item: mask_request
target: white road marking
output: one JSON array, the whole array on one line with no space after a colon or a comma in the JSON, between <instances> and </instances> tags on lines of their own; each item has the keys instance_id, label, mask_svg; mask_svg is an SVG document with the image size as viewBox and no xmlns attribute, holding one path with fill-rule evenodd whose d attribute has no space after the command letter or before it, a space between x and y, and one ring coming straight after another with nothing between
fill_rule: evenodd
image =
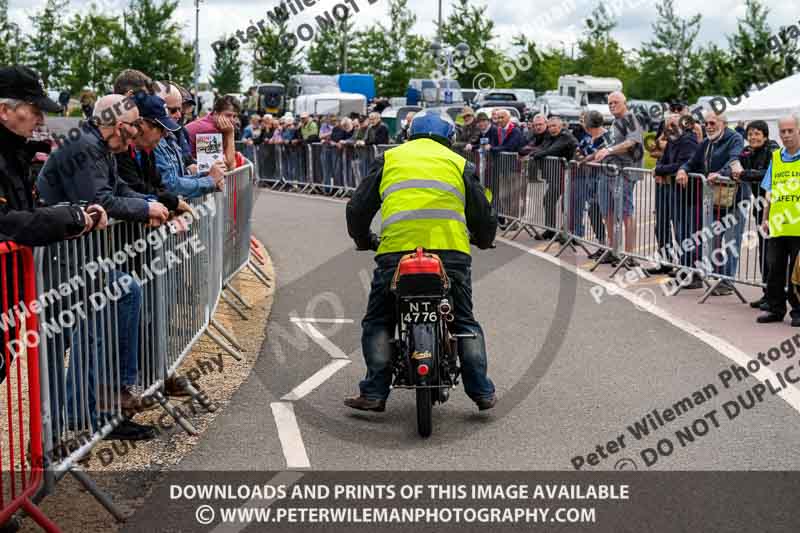
<instances>
[{"instance_id":1,"label":"white road marking","mask_svg":"<svg viewBox=\"0 0 800 533\"><path fill-rule=\"evenodd\" d=\"M313 341L326 351L333 359L350 359L339 347L334 344L314 326L306 322L294 321L295 324L309 335Z\"/></svg>"},{"instance_id":2,"label":"white road marking","mask_svg":"<svg viewBox=\"0 0 800 533\"><path fill-rule=\"evenodd\" d=\"M338 318L309 318L291 317L290 320L291 322L318 323L336 323L341 324L350 323L354 323L354 319Z\"/></svg>"},{"instance_id":3,"label":"white road marking","mask_svg":"<svg viewBox=\"0 0 800 533\"><path fill-rule=\"evenodd\" d=\"M310 468L310 464L294 412L293 404L286 402L274 402L270 404L277 428L279 437L286 462L287 468Z\"/></svg>"},{"instance_id":4,"label":"white road marking","mask_svg":"<svg viewBox=\"0 0 800 533\"><path fill-rule=\"evenodd\" d=\"M263 192L270 194L282 195L291 196L295 198L303 198L318 201L324 201L331 202L339 204L346 204L349 200L349 198L345 199L335 198L322 197L318 196L312 196L298 192L264 190Z\"/></svg>"},{"instance_id":5,"label":"white road marking","mask_svg":"<svg viewBox=\"0 0 800 533\"><path fill-rule=\"evenodd\" d=\"M296 401L301 399L314 390L339 370L352 362L348 359L336 359L325 366L292 390L291 392L283 396L281 399L287 401Z\"/></svg>"},{"instance_id":6,"label":"white road marking","mask_svg":"<svg viewBox=\"0 0 800 533\"><path fill-rule=\"evenodd\" d=\"M621 296L635 305L637 309L649 312L702 341L738 365L745 367L753 357L721 338L711 334L694 325L639 297L634 293L620 287L609 281L600 278L591 273L543 252L503 238L497 238L496 240L540 258L565 269L590 282L605 288L608 294L613 294ZM800 413L800 390L790 386L777 393L794 409ZM761 368L757 373L750 373L762 382L768 379L773 383L777 382L776 374L765 366L761 364Z\"/></svg>"}]
</instances>

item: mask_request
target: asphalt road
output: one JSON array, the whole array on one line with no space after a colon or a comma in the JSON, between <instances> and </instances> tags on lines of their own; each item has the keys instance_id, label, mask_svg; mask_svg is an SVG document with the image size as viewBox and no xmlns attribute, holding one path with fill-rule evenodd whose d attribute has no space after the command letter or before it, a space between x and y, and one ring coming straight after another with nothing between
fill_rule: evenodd
<instances>
[{"instance_id":1,"label":"asphalt road","mask_svg":"<svg viewBox=\"0 0 800 533\"><path fill-rule=\"evenodd\" d=\"M266 342L251 375L179 469L187 470L282 470L288 467L332 470L573 470L572 458L595 451L597 464L583 469L696 470L786 470L800 467L796 444L800 438L800 416L788 402L768 392L750 409L729 420L722 406L759 383L751 376L724 389L719 376L733 361L692 334L619 296L607 297L598 305L589 292L593 285L566 269L500 241L497 249L473 253L473 286L476 315L486 332L490 375L498 389L499 403L495 410L481 414L459 388L445 405L434 408L434 436L424 441L416 433L413 393L395 390L384 413L359 413L343 407L342 398L355 393L365 370L360 347L360 325L373 263L371 253L356 252L345 231L344 202L260 191L254 214L254 233L267 246L275 266L278 284ZM628 428L655 409L662 413L706 386L705 395L658 429L638 440ZM648 467L640 453L666 437L675 450ZM312 390L295 388L332 362L331 375ZM306 323L291 319L339 319L344 323L310 322L325 340L313 341ZM621 436L625 447L606 445ZM595 448L602 444L604 459Z\"/></svg>"}]
</instances>

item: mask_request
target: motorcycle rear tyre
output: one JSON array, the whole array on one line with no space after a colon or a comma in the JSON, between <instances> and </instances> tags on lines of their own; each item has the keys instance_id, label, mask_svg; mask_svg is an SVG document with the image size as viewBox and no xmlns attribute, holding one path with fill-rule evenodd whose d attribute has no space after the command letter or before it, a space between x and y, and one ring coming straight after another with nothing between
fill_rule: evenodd
<instances>
[{"instance_id":1,"label":"motorcycle rear tyre","mask_svg":"<svg viewBox=\"0 0 800 533\"><path fill-rule=\"evenodd\" d=\"M416 388L416 398L417 420L418 432L421 437L428 438L432 432L432 389L428 388Z\"/></svg>"}]
</instances>

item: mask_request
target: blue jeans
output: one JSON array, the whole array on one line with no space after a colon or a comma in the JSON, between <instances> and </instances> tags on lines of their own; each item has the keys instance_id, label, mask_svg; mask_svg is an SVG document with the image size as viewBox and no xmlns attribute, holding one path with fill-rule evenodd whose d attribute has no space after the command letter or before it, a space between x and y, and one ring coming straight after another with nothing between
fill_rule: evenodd
<instances>
[{"instance_id":1,"label":"blue jeans","mask_svg":"<svg viewBox=\"0 0 800 533\"><path fill-rule=\"evenodd\" d=\"M376 257L377 267L374 272L366 313L362 323L362 347L367 369L366 377L359 384L361 395L369 399L385 400L389 395L392 376L391 362L392 352L390 341L394 338L396 319L396 303L389 287L397 265L402 254L386 254ZM483 332L472 311L471 258L461 253L444 251L439 253L451 282L449 297L453 308L454 320L451 324L453 333L473 333L477 337L473 339L459 339L458 343L461 360L461 373L466 393L473 401L489 397L495 393L494 385L487 375L487 358Z\"/></svg>"},{"instance_id":2,"label":"blue jeans","mask_svg":"<svg viewBox=\"0 0 800 533\"><path fill-rule=\"evenodd\" d=\"M703 227L702 200L702 185L696 180L690 179L686 186L674 185L674 201L673 222L675 226L676 239L678 246L676 251L680 257L680 264L685 267L693 267L698 263L702 263L703 259L702 241L699 234ZM698 237L697 244L693 239L690 247L683 247L685 239L692 239L693 235Z\"/></svg>"},{"instance_id":3,"label":"blue jeans","mask_svg":"<svg viewBox=\"0 0 800 533\"><path fill-rule=\"evenodd\" d=\"M589 217L596 239L599 244L605 244L605 225L603 221L603 215L600 211L597 199L598 182L590 176L578 174L577 173L573 181L571 202L572 223L572 231L574 235L581 238L585 237L584 220L584 214L587 208L586 204L588 203Z\"/></svg>"},{"instance_id":4,"label":"blue jeans","mask_svg":"<svg viewBox=\"0 0 800 533\"><path fill-rule=\"evenodd\" d=\"M107 374L113 374L108 358L112 351L106 347L106 343L111 344L115 341L106 337L108 324L102 309L96 313L88 313L89 317L72 330L71 341L70 367L67 371L66 388L66 403L68 423L73 426L79 423L71 409L75 404L80 414L81 406L85 406L93 427L98 428L95 382L99 381L105 385L113 385L114 379L106 379ZM142 289L138 282L127 274L117 271L110 272L109 294L104 293L109 300L117 300L117 313L111 316L111 331L116 330L120 369L120 385L133 385L137 383L138 373L139 329L141 310ZM58 357L61 362L59 376L63 373L63 359ZM82 390L87 390L87 398L83 399ZM96 371L102 377L96 380ZM55 400L58 395L51 395ZM127 284L128 290L123 289Z\"/></svg>"},{"instance_id":5,"label":"blue jeans","mask_svg":"<svg viewBox=\"0 0 800 533\"><path fill-rule=\"evenodd\" d=\"M736 276L740 257L745 221L749 216L749 209L743 211L739 206L746 200L750 200L751 192L749 187L740 185L735 196L735 202L733 206L727 209L721 209L719 213L719 217L724 220L728 216L728 221L722 223L727 224L730 220L732 223L723 235L724 239L719 244L724 247L726 256L725 261L721 268L716 269L724 275L732 277ZM729 215L736 221L732 222Z\"/></svg>"}]
</instances>

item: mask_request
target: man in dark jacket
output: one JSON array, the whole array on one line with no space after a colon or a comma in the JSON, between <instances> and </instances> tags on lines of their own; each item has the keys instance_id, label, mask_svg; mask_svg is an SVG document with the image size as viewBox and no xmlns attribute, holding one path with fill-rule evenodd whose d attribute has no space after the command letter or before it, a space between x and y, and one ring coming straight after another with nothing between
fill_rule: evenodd
<instances>
[{"instance_id":1,"label":"man in dark jacket","mask_svg":"<svg viewBox=\"0 0 800 533\"><path fill-rule=\"evenodd\" d=\"M525 156L533 154L537 151L547 142L549 137L548 131L548 123L546 117L540 113L534 116L531 125L530 135L527 139L528 143L522 147L519 151L520 156Z\"/></svg>"},{"instance_id":2,"label":"man in dark jacket","mask_svg":"<svg viewBox=\"0 0 800 533\"><path fill-rule=\"evenodd\" d=\"M678 237L680 242L689 237L702 228L702 218L697 215L702 203L702 187L698 182L695 189L689 183L688 173L700 173L707 177L712 187L721 176L737 176L741 170L741 165L738 160L744 144L742 136L726 127L727 121L724 115L711 112L705 114L705 123L708 136L698 147L692 158L679 169L676 180L682 189L678 190L680 200L690 207L692 211L686 223L681 226L688 232ZM718 247L722 249L725 260L723 264L715 267L716 272L728 276L736 276L743 228L743 217L738 207L744 198L744 188L739 186L733 209L737 223L727 231L725 236L719 240ZM711 294L717 296L724 296L732 293L734 289L731 283L726 281L717 285ZM714 207L714 219L719 221L727 217L727 210ZM699 261L703 256L699 245L691 253Z\"/></svg>"},{"instance_id":3,"label":"man in dark jacket","mask_svg":"<svg viewBox=\"0 0 800 533\"><path fill-rule=\"evenodd\" d=\"M570 131L564 128L562 118L552 115L548 121L548 136L539 149L532 153L531 157L537 161L541 161L548 157L564 158L568 161L574 157L578 143ZM543 198L543 205L545 213L545 226L549 228L555 228L556 220L556 208L563 191L563 168L559 165L545 165L543 176L549 186ZM550 240L557 234L552 229L548 230L536 237L541 240Z\"/></svg>"},{"instance_id":4,"label":"man in dark jacket","mask_svg":"<svg viewBox=\"0 0 800 533\"><path fill-rule=\"evenodd\" d=\"M457 133L456 140L453 144L453 149L457 151L462 151L479 132L478 124L475 118L475 114L471 107L465 106L462 111L463 125L457 129Z\"/></svg>"},{"instance_id":5,"label":"man in dark jacket","mask_svg":"<svg viewBox=\"0 0 800 533\"><path fill-rule=\"evenodd\" d=\"M80 235L91 230L96 223L98 228L104 228L107 223L105 212L100 206L93 205L84 209L76 205L41 207L34 202L33 185L30 179L30 168L35 152L49 152L49 145L45 143L28 142L36 128L44 123L43 111L58 112L59 106L47 97L41 87L38 74L26 67L16 66L0 69L0 241L14 241L19 244L31 246L45 245ZM7 279L1 289L0 309L10 309L19 305L24 285L22 278L24 267L18 262L16 278L11 259L5 259L3 276ZM6 361L10 364L15 358L16 354L6 341L0 360L0 384L4 381L7 374ZM18 329L13 325L7 328L7 340L17 340Z\"/></svg>"},{"instance_id":6,"label":"man in dark jacket","mask_svg":"<svg viewBox=\"0 0 800 533\"><path fill-rule=\"evenodd\" d=\"M748 184L753 197L758 200L753 202L753 214L760 228L764 218L764 211L762 202L765 196L765 191L759 186L770 165L774 151L781 149L777 142L769 138L769 128L766 122L759 120L748 123L745 134L748 145L744 148L740 155L739 160L743 168L740 178L744 184ZM762 276L762 281L766 285L768 278L767 250L769 245L769 239L765 239L761 232L759 232L759 260ZM768 308L765 287L763 296L749 305L754 308L760 308L767 312Z\"/></svg>"},{"instance_id":7,"label":"man in dark jacket","mask_svg":"<svg viewBox=\"0 0 800 533\"><path fill-rule=\"evenodd\" d=\"M390 141L390 137L388 127L382 122L380 113L375 112L371 112L368 117L369 121L369 127L366 134L366 137L362 144L371 145L387 145Z\"/></svg>"},{"instance_id":8,"label":"man in dark jacket","mask_svg":"<svg viewBox=\"0 0 800 533\"><path fill-rule=\"evenodd\" d=\"M102 98L96 103L94 119L82 125L80 138L68 142L51 156L43 167L37 180L37 188L43 200L50 205L62 202L96 202L103 206L111 217L116 219L148 223L156 227L166 221L169 213L166 207L158 202L152 202L148 196L134 191L119 177L113 153L127 152L129 144L139 133L139 113L133 100L119 95L110 95Z\"/></svg>"},{"instance_id":9,"label":"man in dark jacket","mask_svg":"<svg viewBox=\"0 0 800 533\"><path fill-rule=\"evenodd\" d=\"M0 240L11 240L24 245L39 246L77 236L90 229L94 223L89 213L94 213L98 220L105 219L105 212L100 206L94 205L84 210L76 204L50 207L40 207L35 203L30 175L31 163L36 152L49 152L49 145L45 143L28 142L34 130L44 124L43 111L58 112L58 104L49 99L41 88L38 74L32 70L21 66L0 69Z\"/></svg>"},{"instance_id":10,"label":"man in dark jacket","mask_svg":"<svg viewBox=\"0 0 800 533\"><path fill-rule=\"evenodd\" d=\"M481 140L484 139L488 147L497 145L498 138L496 132L496 127L492 124L488 115L483 112L479 112L476 116L477 130L473 135L469 142L464 148L465 151L469 151L481 148Z\"/></svg>"},{"instance_id":11,"label":"man in dark jacket","mask_svg":"<svg viewBox=\"0 0 800 533\"><path fill-rule=\"evenodd\" d=\"M684 223L690 215L685 203L680 201L681 196L676 189L675 176L681 166L691 159L697 149L697 138L692 130L683 130L681 126L680 115L676 113L668 116L665 123L664 135L667 141L666 146L655 168L656 194L655 205L656 215L655 230L657 241L663 257L669 258L668 246L672 240L672 224L676 225L676 234L683 235L682 231L678 227L680 223ZM673 271L671 267L663 265L646 270L651 274L667 274ZM684 281L684 288L699 288L703 285L698 277ZM692 266L690 254L679 254L683 265L687 267Z\"/></svg>"}]
</instances>

